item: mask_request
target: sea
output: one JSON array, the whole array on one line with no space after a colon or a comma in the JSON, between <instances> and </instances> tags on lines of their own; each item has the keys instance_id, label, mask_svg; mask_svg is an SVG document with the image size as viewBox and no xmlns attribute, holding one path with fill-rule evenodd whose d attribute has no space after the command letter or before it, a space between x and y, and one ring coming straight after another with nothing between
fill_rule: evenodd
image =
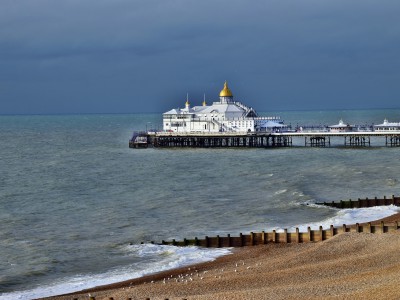
<instances>
[{"instance_id":1,"label":"sea","mask_svg":"<svg viewBox=\"0 0 400 300\"><path fill-rule=\"evenodd\" d=\"M0 299L30 299L60 294L139 277L152 273L214 259L231 253L231 249L206 249L195 247L178 247L156 245L163 240L167 240L231 234L235 236L243 233L300 228L300 229L336 226L374 220L397 213L400 209L392 206L341 210L315 205L316 202L400 195L400 147L385 147L384 138L371 140L371 147L353 148L343 147L343 139L333 140L330 147L320 148L302 147L304 139L295 140L292 148L247 149L209 149L169 148L130 149L127 144L134 131L156 130L162 127L162 113L152 114L25 115L1 115L0 121ZM376 110L288 111L262 113L266 116L279 116L294 127L304 125L332 125L342 121L352 124L381 124L385 118L392 122L400 122L400 109Z\"/></svg>"}]
</instances>

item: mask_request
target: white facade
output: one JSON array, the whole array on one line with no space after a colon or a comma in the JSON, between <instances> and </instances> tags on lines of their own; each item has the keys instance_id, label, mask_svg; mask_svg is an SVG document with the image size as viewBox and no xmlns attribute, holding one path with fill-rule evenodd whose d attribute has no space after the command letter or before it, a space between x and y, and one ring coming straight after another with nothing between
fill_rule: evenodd
<instances>
[{"instance_id":1,"label":"white facade","mask_svg":"<svg viewBox=\"0 0 400 300\"><path fill-rule=\"evenodd\" d=\"M280 131L287 126L277 117L258 117L257 113L252 108L233 100L233 96L225 81L224 87L220 93L220 100L208 106L204 101L202 106L197 106L191 107L187 99L184 109L173 109L163 114L163 130L169 132L177 132L181 133L190 132L248 132L272 130L271 123L275 124L274 129L279 128Z\"/></svg>"},{"instance_id":2,"label":"white facade","mask_svg":"<svg viewBox=\"0 0 400 300\"><path fill-rule=\"evenodd\" d=\"M386 118L382 124L374 125L374 130L377 131L399 131L400 129L400 123L390 122L389 123L387 119Z\"/></svg>"},{"instance_id":3,"label":"white facade","mask_svg":"<svg viewBox=\"0 0 400 300\"><path fill-rule=\"evenodd\" d=\"M354 126L347 124L345 124L341 119L338 124L329 126L328 129L329 127L330 132L348 132L352 131Z\"/></svg>"}]
</instances>

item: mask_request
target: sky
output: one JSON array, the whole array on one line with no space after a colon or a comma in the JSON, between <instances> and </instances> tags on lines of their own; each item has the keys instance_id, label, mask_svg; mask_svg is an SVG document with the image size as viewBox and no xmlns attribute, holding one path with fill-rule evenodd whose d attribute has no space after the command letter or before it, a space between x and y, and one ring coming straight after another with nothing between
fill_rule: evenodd
<instances>
[{"instance_id":1,"label":"sky","mask_svg":"<svg viewBox=\"0 0 400 300\"><path fill-rule=\"evenodd\" d=\"M191 105L201 105L205 93L207 102L216 101L226 79L235 99L260 111L400 108L400 0L254 0L250 1L226 0L142 0L0 0L0 114L129 113L164 112L172 108L183 107L188 93Z\"/></svg>"}]
</instances>

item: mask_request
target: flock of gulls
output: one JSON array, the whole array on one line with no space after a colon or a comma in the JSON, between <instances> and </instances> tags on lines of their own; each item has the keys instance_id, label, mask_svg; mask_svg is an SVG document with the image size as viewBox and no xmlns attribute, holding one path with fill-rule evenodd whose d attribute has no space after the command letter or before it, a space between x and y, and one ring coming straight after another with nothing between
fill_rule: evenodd
<instances>
[{"instance_id":1,"label":"flock of gulls","mask_svg":"<svg viewBox=\"0 0 400 300\"><path fill-rule=\"evenodd\" d=\"M187 284L196 280L203 280L209 278L214 279L218 279L222 278L225 272L230 271L224 268L215 270L210 270L200 271L195 268L191 268L189 267L187 272L177 275L171 275L168 277L163 278L163 280L159 281L150 281L150 284L154 284L160 282L162 284L166 284L170 282L173 282ZM237 274L243 274L246 270L250 270L253 266L248 265L243 261L234 264L233 272ZM256 263L253 267L257 267L261 266L261 261L260 263ZM143 283L146 284L146 282Z\"/></svg>"}]
</instances>

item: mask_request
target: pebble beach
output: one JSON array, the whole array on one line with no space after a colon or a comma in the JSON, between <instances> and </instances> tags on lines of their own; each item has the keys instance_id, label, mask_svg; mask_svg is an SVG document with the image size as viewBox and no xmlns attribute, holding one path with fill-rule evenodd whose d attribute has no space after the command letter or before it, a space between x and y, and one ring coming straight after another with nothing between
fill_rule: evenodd
<instances>
[{"instance_id":1,"label":"pebble beach","mask_svg":"<svg viewBox=\"0 0 400 300\"><path fill-rule=\"evenodd\" d=\"M155 274L136 279L61 296L46 298L54 300L75 299L88 299L94 296L96 300L103 299L165 299L400 299L400 291L398 287L400 283L400 257L397 252L400 247L400 232L377 234L352 232L340 234L322 242L313 243L271 244L233 249L233 254L221 257L214 261ZM400 213L383 219L384 223L400 221Z\"/></svg>"}]
</instances>

